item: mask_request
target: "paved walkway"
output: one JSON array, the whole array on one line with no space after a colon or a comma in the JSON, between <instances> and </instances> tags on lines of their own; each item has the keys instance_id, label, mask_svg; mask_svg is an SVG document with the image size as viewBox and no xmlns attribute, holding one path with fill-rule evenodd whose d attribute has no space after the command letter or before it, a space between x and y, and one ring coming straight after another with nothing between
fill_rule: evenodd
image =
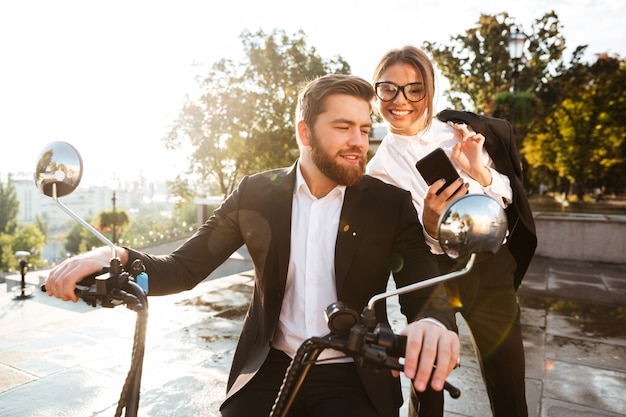
<instances>
[{"instance_id":1,"label":"paved walkway","mask_svg":"<svg viewBox=\"0 0 626 417\"><path fill-rule=\"evenodd\" d=\"M520 291L527 363L527 390L531 417L600 416L626 416L626 302L626 265L600 265L566 262L538 258L533 261ZM123 307L111 309L93 308L81 303L65 303L38 292L31 298L20 301L0 287L0 417L113 416L130 360L135 314ZM238 273L202 283L191 291L171 296L151 298L139 416L144 417L178 417L215 416L224 392L225 382L251 286L251 277L246 273ZM461 399L446 399L446 416L491 416L479 372L466 329L462 325L463 364L449 379L462 390ZM392 301L394 327L402 327L402 319ZM40 272L31 272L26 279L36 286Z\"/></svg>"}]
</instances>

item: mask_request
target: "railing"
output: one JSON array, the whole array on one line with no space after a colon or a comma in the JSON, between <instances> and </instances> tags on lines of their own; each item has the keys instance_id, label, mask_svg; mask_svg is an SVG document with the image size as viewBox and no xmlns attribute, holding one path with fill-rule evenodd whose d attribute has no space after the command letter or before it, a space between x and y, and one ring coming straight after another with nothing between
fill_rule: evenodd
<instances>
[{"instance_id":1,"label":"railing","mask_svg":"<svg viewBox=\"0 0 626 417\"><path fill-rule=\"evenodd\" d=\"M621 264L626 262L626 215L575 213L559 213L537 212L534 216L537 230L538 244L536 255L556 259L597 262L616 263Z\"/></svg>"}]
</instances>

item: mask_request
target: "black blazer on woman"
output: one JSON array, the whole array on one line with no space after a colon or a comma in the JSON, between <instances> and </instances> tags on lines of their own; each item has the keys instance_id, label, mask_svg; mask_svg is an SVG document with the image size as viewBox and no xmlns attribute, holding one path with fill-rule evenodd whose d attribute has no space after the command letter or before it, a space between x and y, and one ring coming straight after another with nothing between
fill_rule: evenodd
<instances>
[{"instance_id":1,"label":"black blazer on woman","mask_svg":"<svg viewBox=\"0 0 626 417\"><path fill-rule=\"evenodd\" d=\"M234 357L227 385L227 397L231 396L247 383L259 369L268 354L277 326L285 289L290 251L291 216L296 164L291 167L273 170L244 178L235 190L189 240L171 254L164 256L150 256L130 250L130 262L138 257L144 261L149 277L151 295L168 294L191 288L204 279L242 245L246 245L254 265L254 289ZM337 235L335 255L336 288L339 300L360 313L372 296L385 291L391 270L398 288L437 275L436 262L424 240L423 233L408 192L365 175L360 182L346 189ZM359 373L373 403L382 416L395 415L402 401L399 381L386 370L376 373L370 368L359 368ZM400 298L403 313L412 321L423 316L435 317L451 329L456 329L452 311L427 301L432 290L408 293ZM376 305L377 321L387 322L385 303L381 302Z\"/></svg>"},{"instance_id":2,"label":"black blazer on woman","mask_svg":"<svg viewBox=\"0 0 626 417\"><path fill-rule=\"evenodd\" d=\"M514 279L515 289L519 286L537 247L537 240L534 221L531 210L523 184L521 162L517 151L513 127L508 121L501 119L479 115L467 111L445 110L438 114L438 118L445 122L450 121L466 123L485 137L485 148L495 165L495 169L509 178L513 193L513 202L506 210L509 229L509 236L507 240L507 245L517 263Z\"/></svg>"}]
</instances>

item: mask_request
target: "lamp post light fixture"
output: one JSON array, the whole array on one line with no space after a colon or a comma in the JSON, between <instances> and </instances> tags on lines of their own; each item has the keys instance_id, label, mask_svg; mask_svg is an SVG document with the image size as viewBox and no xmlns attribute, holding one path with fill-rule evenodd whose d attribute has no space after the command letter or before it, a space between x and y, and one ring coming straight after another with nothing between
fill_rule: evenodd
<instances>
[{"instance_id":1,"label":"lamp post light fixture","mask_svg":"<svg viewBox=\"0 0 626 417\"><path fill-rule=\"evenodd\" d=\"M513 63L513 70L511 76L512 79L513 93L517 92L518 81L519 75L519 66L522 62L523 53L525 44L527 38L525 34L520 31L519 27L516 27L514 32L512 32L508 40L508 49L511 59Z\"/></svg>"}]
</instances>

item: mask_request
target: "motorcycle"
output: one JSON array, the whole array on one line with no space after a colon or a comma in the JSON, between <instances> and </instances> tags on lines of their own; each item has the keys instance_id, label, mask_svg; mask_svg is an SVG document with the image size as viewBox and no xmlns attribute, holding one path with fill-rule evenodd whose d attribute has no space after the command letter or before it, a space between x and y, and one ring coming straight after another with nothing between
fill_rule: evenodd
<instances>
[{"instance_id":1,"label":"motorcycle","mask_svg":"<svg viewBox=\"0 0 626 417\"><path fill-rule=\"evenodd\" d=\"M302 343L288 369L270 415L272 417L282 417L286 416L309 370L324 349L333 349L342 352L353 359L358 366L371 366L403 371L404 367L400 361L406 350L406 336L395 335L388 324L376 323L374 306L378 302L390 297L403 294L441 283L462 276L471 270L478 254L487 252L496 253L503 243L507 234L507 218L503 208L493 199L485 195L472 194L463 196L450 204L442 214L438 223L438 239L444 252L453 259L467 258L465 266L456 271L373 296L360 314L338 302L329 305L325 312L330 332L322 337L312 337ZM461 390L446 381L444 387L452 398L460 398Z\"/></svg>"},{"instance_id":2,"label":"motorcycle","mask_svg":"<svg viewBox=\"0 0 626 417\"><path fill-rule=\"evenodd\" d=\"M374 305L384 299L438 284L465 274L472 268L479 253L486 252L495 253L504 242L507 232L507 220L504 210L495 200L485 195L472 194L460 198L451 203L440 217L438 225L438 239L443 250L449 257L465 261L465 266L456 271L373 296L360 314L346 307L339 301L328 306L325 312L330 332L324 336L309 338L302 343L287 371L271 412L271 417L281 417L287 414L311 366L315 365L320 353L326 349L334 349L352 358L358 366L371 366L403 371L402 359L406 348L406 337L394 333L388 324L376 323ZM141 262L135 260L130 271L125 271L117 255L113 243L61 202L59 198L68 195L77 188L82 177L83 165L79 152L71 145L65 142L52 142L43 149L38 160L34 177L35 185L45 195L52 198L59 207L111 249L110 263L100 273L85 278L76 284L76 294L89 305L110 308L123 305L137 313L130 368L123 386L115 416L135 417L138 411L148 312L148 278ZM446 382L445 388L454 399L460 397L460 390Z\"/></svg>"}]
</instances>

